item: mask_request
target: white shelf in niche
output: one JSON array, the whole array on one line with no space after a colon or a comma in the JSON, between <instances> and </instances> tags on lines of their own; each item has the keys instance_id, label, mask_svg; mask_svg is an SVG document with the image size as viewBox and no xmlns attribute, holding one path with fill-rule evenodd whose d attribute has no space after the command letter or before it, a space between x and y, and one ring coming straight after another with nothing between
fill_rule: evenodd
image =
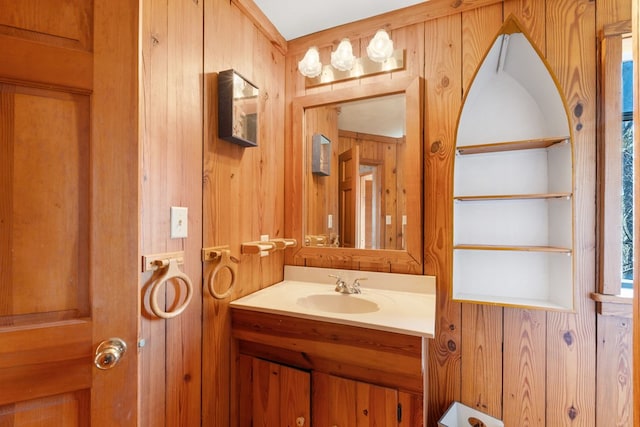
<instances>
[{"instance_id":1,"label":"white shelf in niche","mask_svg":"<svg viewBox=\"0 0 640 427\"><path fill-rule=\"evenodd\" d=\"M573 248L574 199L573 153L568 111L549 68L512 15L506 21L476 73L461 108L456 137L456 154L454 166L454 237L452 296L456 301L568 311L574 310L573 273L574 263Z\"/></svg>"},{"instance_id":2,"label":"white shelf in niche","mask_svg":"<svg viewBox=\"0 0 640 427\"><path fill-rule=\"evenodd\" d=\"M573 257L563 248L497 248L491 249L469 246L468 249L457 248L454 252L454 276L458 282L453 293L453 298L461 301L512 306L522 306L564 311L573 309L573 288L565 285L572 282L572 269Z\"/></svg>"},{"instance_id":3,"label":"white shelf in niche","mask_svg":"<svg viewBox=\"0 0 640 427\"><path fill-rule=\"evenodd\" d=\"M454 198L460 198L471 196L540 195L549 194L572 194L573 186L572 168L565 165L571 165L572 155L571 145L567 143L552 145L546 148L534 148L523 150L488 152L479 152L473 155L458 155L455 160L454 181Z\"/></svg>"},{"instance_id":4,"label":"white shelf in niche","mask_svg":"<svg viewBox=\"0 0 640 427\"><path fill-rule=\"evenodd\" d=\"M558 247L572 249L572 224L571 220L572 206L572 201L565 199L533 199L513 200L509 199L497 202L489 201L456 203L454 207L454 246L467 244L504 247Z\"/></svg>"}]
</instances>

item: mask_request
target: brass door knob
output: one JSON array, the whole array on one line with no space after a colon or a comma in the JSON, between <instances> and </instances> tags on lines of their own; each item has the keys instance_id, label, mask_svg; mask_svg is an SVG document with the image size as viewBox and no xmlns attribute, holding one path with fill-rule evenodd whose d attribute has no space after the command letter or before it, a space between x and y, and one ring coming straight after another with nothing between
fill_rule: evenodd
<instances>
[{"instance_id":1,"label":"brass door knob","mask_svg":"<svg viewBox=\"0 0 640 427\"><path fill-rule=\"evenodd\" d=\"M103 370L111 369L117 365L126 351L127 347L126 343L121 338L111 338L100 343L97 348L95 354L94 363L97 368Z\"/></svg>"}]
</instances>

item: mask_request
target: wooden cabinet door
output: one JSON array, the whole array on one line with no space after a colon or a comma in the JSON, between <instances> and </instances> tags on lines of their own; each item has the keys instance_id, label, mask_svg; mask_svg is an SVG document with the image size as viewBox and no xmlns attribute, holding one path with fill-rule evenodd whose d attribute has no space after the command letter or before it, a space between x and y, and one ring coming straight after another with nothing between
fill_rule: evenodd
<instances>
[{"instance_id":1,"label":"wooden cabinet door","mask_svg":"<svg viewBox=\"0 0 640 427\"><path fill-rule=\"evenodd\" d=\"M0 366L0 426L129 426L137 423L137 314L139 310L137 239L138 232L137 159L136 101L137 33L137 8L124 1L78 0L55 2L0 0L0 163ZM130 348L115 367L112 356L102 365L114 368L100 371L94 364L94 352L100 341L120 336Z\"/></svg>"},{"instance_id":2,"label":"wooden cabinet door","mask_svg":"<svg viewBox=\"0 0 640 427\"><path fill-rule=\"evenodd\" d=\"M241 354L239 362L239 427L271 427L275 426L292 427L310 427L310 374L304 371Z\"/></svg>"},{"instance_id":3,"label":"wooden cabinet door","mask_svg":"<svg viewBox=\"0 0 640 427\"><path fill-rule=\"evenodd\" d=\"M313 372L312 399L313 427L364 427L368 426L387 427L398 427L398 394L397 390L334 376L322 373Z\"/></svg>"}]
</instances>

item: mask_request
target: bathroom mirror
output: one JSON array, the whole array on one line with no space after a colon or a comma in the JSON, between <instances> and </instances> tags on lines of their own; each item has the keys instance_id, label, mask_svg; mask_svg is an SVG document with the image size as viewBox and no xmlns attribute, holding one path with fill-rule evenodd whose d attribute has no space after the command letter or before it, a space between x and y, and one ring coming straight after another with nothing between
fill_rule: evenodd
<instances>
[{"instance_id":1,"label":"bathroom mirror","mask_svg":"<svg viewBox=\"0 0 640 427\"><path fill-rule=\"evenodd\" d=\"M291 165L287 173L287 179L299 186L299 191L294 193L287 221L292 233L300 243L294 257L363 262L378 264L405 264L409 270L420 270L422 265L422 185L422 122L421 79L407 78L304 96L295 99L292 106L293 128L292 134ZM313 173L314 136L321 135L331 142L329 174Z\"/></svg>"}]
</instances>

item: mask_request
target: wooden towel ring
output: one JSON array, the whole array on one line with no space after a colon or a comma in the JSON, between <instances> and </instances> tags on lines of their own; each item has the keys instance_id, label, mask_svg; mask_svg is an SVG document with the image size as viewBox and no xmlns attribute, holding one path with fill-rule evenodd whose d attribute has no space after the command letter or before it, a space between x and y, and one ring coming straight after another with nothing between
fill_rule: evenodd
<instances>
[{"instance_id":1,"label":"wooden towel ring","mask_svg":"<svg viewBox=\"0 0 640 427\"><path fill-rule=\"evenodd\" d=\"M152 286L150 296L150 306L153 313L160 318L169 319L177 316L183 312L191 301L193 294L193 286L191 281L188 276L179 269L177 259L173 258L169 260L168 266L155 281ZM187 293L184 302L172 311L166 311L161 308L158 302L158 294L162 284L170 279L178 279L185 283Z\"/></svg>"}]
</instances>

